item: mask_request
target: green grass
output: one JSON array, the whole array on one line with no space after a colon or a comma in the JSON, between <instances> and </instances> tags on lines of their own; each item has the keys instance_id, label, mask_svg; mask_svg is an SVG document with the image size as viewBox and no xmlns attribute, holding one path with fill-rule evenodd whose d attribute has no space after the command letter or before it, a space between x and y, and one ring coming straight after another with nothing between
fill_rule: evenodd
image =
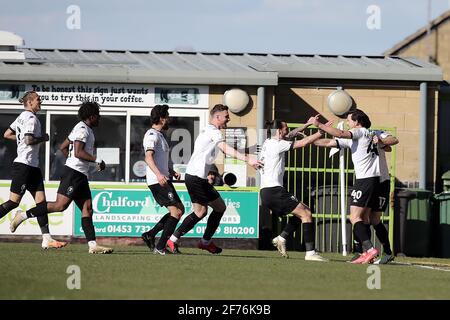
<instances>
[{"instance_id":1,"label":"green grass","mask_svg":"<svg viewBox=\"0 0 450 320\"><path fill-rule=\"evenodd\" d=\"M381 265L381 290L369 290L366 285L368 277L367 266L346 264L345 258L337 254L325 254L331 261L327 263L305 262L303 252L290 252L291 259L285 260L274 251L236 250L226 250L220 255L214 256L198 249L182 248L183 255L153 256L145 246L115 246L115 252L110 255L91 255L87 253L87 246L74 244L59 250L41 250L39 244L0 243L0 266L2 273L0 289L0 299L197 299L201 300L224 299L450 299L450 272L400 265ZM67 290L66 282L69 276L66 272L68 265L78 265L81 270L81 290ZM449 260L399 258L398 261L405 262L450 265Z\"/></svg>"}]
</instances>

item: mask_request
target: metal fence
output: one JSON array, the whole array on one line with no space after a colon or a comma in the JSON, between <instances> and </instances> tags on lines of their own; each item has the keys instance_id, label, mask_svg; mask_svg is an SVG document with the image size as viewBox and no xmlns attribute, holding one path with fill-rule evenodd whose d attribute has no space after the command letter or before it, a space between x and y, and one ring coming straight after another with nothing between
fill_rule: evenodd
<instances>
[{"instance_id":1,"label":"metal fence","mask_svg":"<svg viewBox=\"0 0 450 320\"><path fill-rule=\"evenodd\" d=\"M311 208L316 226L316 246L319 251L326 252L342 252L341 218L340 197L341 191L339 169L339 152L329 158L330 148L319 147L311 145L304 148L292 150L286 154L285 183L287 190L293 194L302 202ZM345 161L345 187L347 215L347 251L351 251L353 240L352 226L349 220L349 199L355 180L353 165L349 149L345 149L344 153ZM396 149L394 145L391 152L386 154L388 161L391 178L391 189L389 205L382 217L382 221L388 228L390 242L393 247L394 230L393 226L394 220L393 199L395 180ZM288 243L293 249L300 250L304 249L301 226L294 234L293 243ZM291 215L274 219L274 231L281 232ZM380 129L388 132L395 136L396 128L378 127L372 129ZM380 248L381 246L372 228L372 240L376 247ZM316 132L317 128L311 127L305 130L305 134L309 135ZM302 124L290 123L288 128L296 128Z\"/></svg>"}]
</instances>

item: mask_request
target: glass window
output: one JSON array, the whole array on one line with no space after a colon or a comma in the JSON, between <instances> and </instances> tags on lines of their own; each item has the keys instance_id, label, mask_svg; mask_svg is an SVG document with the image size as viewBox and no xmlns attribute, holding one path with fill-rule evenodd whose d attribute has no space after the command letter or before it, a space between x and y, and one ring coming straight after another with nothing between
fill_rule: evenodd
<instances>
[{"instance_id":1,"label":"glass window","mask_svg":"<svg viewBox=\"0 0 450 320\"><path fill-rule=\"evenodd\" d=\"M6 180L11 179L11 166L14 160L17 156L17 145L16 141L7 140L2 137L4 133L20 114L23 111L19 110L2 110L0 118L0 132L1 136L0 141L0 179ZM45 143L40 144L39 160L39 164L42 171L43 176L45 176L44 170L45 166ZM41 128L43 133L45 132L46 122L45 112L40 112L37 116L41 124Z\"/></svg>"},{"instance_id":2,"label":"glass window","mask_svg":"<svg viewBox=\"0 0 450 320\"><path fill-rule=\"evenodd\" d=\"M199 129L199 117L170 117L169 128L165 134L168 143L170 147L169 167L173 167L177 171L183 172L190 158ZM146 131L151 127L149 116L131 116L130 153L130 182L146 182L145 173L146 166L143 147L143 138Z\"/></svg>"},{"instance_id":3,"label":"glass window","mask_svg":"<svg viewBox=\"0 0 450 320\"><path fill-rule=\"evenodd\" d=\"M105 170L101 172L97 172L94 163L88 177L89 181L125 181L125 166L126 116L107 115L101 114L99 127L93 128L95 136L95 152L99 152L98 149L109 148L106 150L113 160L115 159L114 163L110 163L105 159L107 166ZM73 128L79 121L78 115L56 114L51 116L51 139L50 162L50 180L59 180L61 177L61 171L65 163L65 157L59 150L60 145L70 133Z\"/></svg>"}]
</instances>

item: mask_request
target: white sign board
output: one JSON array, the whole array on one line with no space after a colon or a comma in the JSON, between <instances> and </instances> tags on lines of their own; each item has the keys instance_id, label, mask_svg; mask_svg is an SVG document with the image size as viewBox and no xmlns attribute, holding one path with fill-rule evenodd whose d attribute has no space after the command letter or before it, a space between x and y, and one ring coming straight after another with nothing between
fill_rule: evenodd
<instances>
[{"instance_id":1,"label":"white sign board","mask_svg":"<svg viewBox=\"0 0 450 320\"><path fill-rule=\"evenodd\" d=\"M119 164L120 164L120 148L98 148L96 149L97 155L97 157L101 158L105 163L106 165Z\"/></svg>"},{"instance_id":2,"label":"white sign board","mask_svg":"<svg viewBox=\"0 0 450 320\"><path fill-rule=\"evenodd\" d=\"M168 104L172 107L179 108L202 108L207 109L209 105L209 86L152 85L142 84L139 85L106 83L102 84L97 83L28 83L24 85L12 84L6 84L0 85L0 103L18 103L18 99L22 96L25 91L32 90L38 92L41 98L43 106L59 106L63 105L72 106L76 106L85 101L93 101L98 103L102 106L133 107L150 107L159 104Z\"/></svg>"}]
</instances>

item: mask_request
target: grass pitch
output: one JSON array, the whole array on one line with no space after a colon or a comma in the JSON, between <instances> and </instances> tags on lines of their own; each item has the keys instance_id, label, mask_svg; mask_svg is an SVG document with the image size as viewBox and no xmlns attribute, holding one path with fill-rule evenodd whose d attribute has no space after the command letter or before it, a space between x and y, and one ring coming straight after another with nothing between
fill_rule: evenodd
<instances>
[{"instance_id":1,"label":"grass pitch","mask_svg":"<svg viewBox=\"0 0 450 320\"><path fill-rule=\"evenodd\" d=\"M114 246L115 252L110 255L89 255L87 245L74 244L58 250L42 250L39 244L0 243L0 268L2 275L0 290L0 299L184 299L208 300L221 299L266 299L270 300L307 299L450 299L450 260L397 258L397 262L402 264L380 266L381 289L367 289L367 280L373 273L367 273L367 265L352 265L345 262L346 258L336 254L323 254L332 261L328 263L308 262L304 261L304 252L290 252L290 259L286 260L275 251L237 250L225 249L223 253L217 256L198 249L181 248L183 255L153 255L146 246ZM81 289L68 290L67 281L72 274L66 273L69 265L78 265L81 271Z\"/></svg>"}]
</instances>

